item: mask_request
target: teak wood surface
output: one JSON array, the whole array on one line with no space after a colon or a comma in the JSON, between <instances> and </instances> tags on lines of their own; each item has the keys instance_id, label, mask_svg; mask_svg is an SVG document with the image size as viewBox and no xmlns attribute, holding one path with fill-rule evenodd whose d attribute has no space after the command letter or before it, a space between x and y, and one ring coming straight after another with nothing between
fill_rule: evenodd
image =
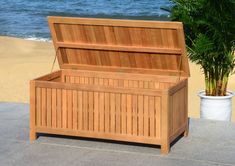
<instances>
[{"instance_id":1,"label":"teak wood surface","mask_svg":"<svg viewBox=\"0 0 235 166\"><path fill-rule=\"evenodd\" d=\"M183 28L182 23L176 22L166 22L131 20L94 19L90 18L79 18L49 17L48 20L58 60L61 70L49 74L30 81L30 141L35 140L38 133L46 133L116 140L160 145L162 154L167 154L170 149L170 143L183 133L187 136L188 130L188 105L187 79L189 76L189 67L185 48Z\"/></svg>"}]
</instances>

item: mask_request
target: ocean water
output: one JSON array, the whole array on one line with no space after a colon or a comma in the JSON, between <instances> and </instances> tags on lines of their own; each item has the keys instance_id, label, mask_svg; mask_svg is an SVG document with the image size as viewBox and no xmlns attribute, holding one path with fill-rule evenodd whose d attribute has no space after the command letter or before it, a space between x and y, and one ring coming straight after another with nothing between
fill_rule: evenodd
<instances>
[{"instance_id":1,"label":"ocean water","mask_svg":"<svg viewBox=\"0 0 235 166\"><path fill-rule=\"evenodd\" d=\"M134 19L157 20L167 20L169 15L166 11L162 10L161 7L169 7L173 4L168 0L0 0L0 35L18 37L33 40L40 40L45 41L50 40L50 34L47 22L47 16L65 16L88 17L109 18Z\"/></svg>"}]
</instances>

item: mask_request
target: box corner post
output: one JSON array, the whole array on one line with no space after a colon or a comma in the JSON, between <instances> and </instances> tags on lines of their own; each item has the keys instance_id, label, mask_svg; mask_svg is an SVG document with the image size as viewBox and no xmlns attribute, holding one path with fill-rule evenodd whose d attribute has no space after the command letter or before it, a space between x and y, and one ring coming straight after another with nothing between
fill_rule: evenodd
<instances>
[{"instance_id":1,"label":"box corner post","mask_svg":"<svg viewBox=\"0 0 235 166\"><path fill-rule=\"evenodd\" d=\"M170 150L170 103L171 105L170 101L170 97L169 94L166 93L162 95L162 122L161 126L162 124L161 137L161 154L168 154Z\"/></svg>"},{"instance_id":2,"label":"box corner post","mask_svg":"<svg viewBox=\"0 0 235 166\"><path fill-rule=\"evenodd\" d=\"M37 136L35 129L35 124L36 120L35 122L36 116L35 118L36 106L36 89L35 82L36 81L32 80L30 82L30 124L29 124L30 126L29 139L31 143L32 141L36 140Z\"/></svg>"},{"instance_id":3,"label":"box corner post","mask_svg":"<svg viewBox=\"0 0 235 166\"><path fill-rule=\"evenodd\" d=\"M188 110L188 80L186 81L185 92L184 90L185 96L185 104L184 102L185 110L185 121L186 125L184 133L184 137L187 137L189 132L189 125Z\"/></svg>"}]
</instances>

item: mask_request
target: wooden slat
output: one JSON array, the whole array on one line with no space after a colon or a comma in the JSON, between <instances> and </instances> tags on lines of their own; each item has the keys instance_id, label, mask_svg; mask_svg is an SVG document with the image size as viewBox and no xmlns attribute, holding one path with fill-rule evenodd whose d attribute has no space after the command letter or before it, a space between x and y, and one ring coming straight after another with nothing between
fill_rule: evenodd
<instances>
[{"instance_id":1,"label":"wooden slat","mask_svg":"<svg viewBox=\"0 0 235 166\"><path fill-rule=\"evenodd\" d=\"M51 102L52 106L52 127L55 128L56 128L57 124L57 118L56 120L57 117L56 112L57 114L56 109L57 100L56 93L56 89L52 89L52 104Z\"/></svg>"},{"instance_id":2,"label":"wooden slat","mask_svg":"<svg viewBox=\"0 0 235 166\"><path fill-rule=\"evenodd\" d=\"M99 107L99 93L98 92L94 92L94 131L98 132L99 130L99 126L100 114L99 110L100 112Z\"/></svg>"},{"instance_id":3,"label":"wooden slat","mask_svg":"<svg viewBox=\"0 0 235 166\"><path fill-rule=\"evenodd\" d=\"M88 96L88 92L87 91L83 91L83 128L84 126L83 130L88 130L89 117L88 112L89 107L88 106L88 99L89 101Z\"/></svg>"},{"instance_id":4,"label":"wooden slat","mask_svg":"<svg viewBox=\"0 0 235 166\"><path fill-rule=\"evenodd\" d=\"M41 88L42 92L42 105L41 103L42 107L42 126L46 126L46 88Z\"/></svg>"},{"instance_id":5,"label":"wooden slat","mask_svg":"<svg viewBox=\"0 0 235 166\"><path fill-rule=\"evenodd\" d=\"M104 71L118 72L127 73L144 74L160 75L177 76L179 75L179 71L178 70L158 69L140 68L138 67L129 68L131 67L123 67L107 65L99 66L83 64L69 63L71 64L65 63L62 65L62 69L70 69L83 70L87 70ZM185 74L182 72L180 73L181 77L185 77Z\"/></svg>"},{"instance_id":6,"label":"wooden slat","mask_svg":"<svg viewBox=\"0 0 235 166\"><path fill-rule=\"evenodd\" d=\"M136 52L151 53L166 54L170 54L181 55L181 49L177 48L163 48L145 47L129 46L117 45L113 45L95 44L78 43L66 42L57 42L57 46L63 48L74 48L81 49L98 50L104 50L115 51L132 52Z\"/></svg>"},{"instance_id":7,"label":"wooden slat","mask_svg":"<svg viewBox=\"0 0 235 166\"><path fill-rule=\"evenodd\" d=\"M67 90L66 89L62 89L62 128L67 128L67 120L68 116L67 111Z\"/></svg>"},{"instance_id":8,"label":"wooden slat","mask_svg":"<svg viewBox=\"0 0 235 166\"><path fill-rule=\"evenodd\" d=\"M104 125L105 129L105 132L110 132L110 94L108 93L104 93L104 98L105 96L104 100L105 98L104 107L105 105L104 110L105 114L104 118L105 126Z\"/></svg>"},{"instance_id":9,"label":"wooden slat","mask_svg":"<svg viewBox=\"0 0 235 166\"><path fill-rule=\"evenodd\" d=\"M57 95L56 93L57 99L57 110L56 108L57 114L56 112L57 118L57 128L62 128L62 90L61 89L57 89Z\"/></svg>"},{"instance_id":10,"label":"wooden slat","mask_svg":"<svg viewBox=\"0 0 235 166\"><path fill-rule=\"evenodd\" d=\"M121 69L120 72L116 72L104 71L106 72L100 71L93 71L85 70L87 71L81 70L73 70L65 69L67 70L63 70L63 73L67 75L70 75L86 77L96 77L100 79L108 78L115 79L126 79L136 81L143 81L143 80L147 81L151 81L162 82L162 83L166 82L170 82L175 83L179 81L179 77L177 76L159 75L143 74L129 73L121 72ZM159 72L163 72L164 74L164 70ZM181 79L183 79L182 76Z\"/></svg>"},{"instance_id":11,"label":"wooden slat","mask_svg":"<svg viewBox=\"0 0 235 166\"><path fill-rule=\"evenodd\" d=\"M115 129L115 133L121 133L121 94L116 94L115 101L115 106L116 104L115 108L116 112L115 123L116 128Z\"/></svg>"},{"instance_id":12,"label":"wooden slat","mask_svg":"<svg viewBox=\"0 0 235 166\"><path fill-rule=\"evenodd\" d=\"M72 129L73 128L72 124L73 122L73 118L72 115L73 117L72 103L73 105L72 100L73 102L72 95L72 90L67 90L67 104L68 102L67 109L68 119L67 123L68 125L68 129Z\"/></svg>"},{"instance_id":13,"label":"wooden slat","mask_svg":"<svg viewBox=\"0 0 235 166\"><path fill-rule=\"evenodd\" d=\"M83 130L84 126L82 125L84 124L83 119L84 121L83 116L83 95L82 91L78 91L78 130Z\"/></svg>"},{"instance_id":14,"label":"wooden slat","mask_svg":"<svg viewBox=\"0 0 235 166\"><path fill-rule=\"evenodd\" d=\"M127 127L127 134L132 134L132 95L128 94L127 93L126 102L127 100L126 104L127 110L126 108L127 116L127 125L126 123Z\"/></svg>"},{"instance_id":15,"label":"wooden slat","mask_svg":"<svg viewBox=\"0 0 235 166\"><path fill-rule=\"evenodd\" d=\"M94 93L92 92L88 92L88 119L89 119L88 123L88 127L90 131L93 131L94 129Z\"/></svg>"},{"instance_id":16,"label":"wooden slat","mask_svg":"<svg viewBox=\"0 0 235 166\"><path fill-rule=\"evenodd\" d=\"M149 121L149 131L150 137L154 137L156 136L155 131L155 125L154 123L155 119L154 104L154 97L150 96L152 97L149 97L149 111L148 109L149 113L149 118L150 116Z\"/></svg>"},{"instance_id":17,"label":"wooden slat","mask_svg":"<svg viewBox=\"0 0 235 166\"><path fill-rule=\"evenodd\" d=\"M116 110L115 105L115 94L114 93L110 93L110 132L115 133L115 120L116 120L115 115L116 113L114 112L116 112L115 108Z\"/></svg>"},{"instance_id":18,"label":"wooden slat","mask_svg":"<svg viewBox=\"0 0 235 166\"><path fill-rule=\"evenodd\" d=\"M99 94L99 130L100 132L104 132L105 130L105 99L104 94L105 93L101 92Z\"/></svg>"},{"instance_id":19,"label":"wooden slat","mask_svg":"<svg viewBox=\"0 0 235 166\"><path fill-rule=\"evenodd\" d=\"M73 90L72 93L72 113L73 111L72 117L73 121L72 125L74 130L77 130L78 128L78 97L77 99L78 94L76 90Z\"/></svg>"},{"instance_id":20,"label":"wooden slat","mask_svg":"<svg viewBox=\"0 0 235 166\"><path fill-rule=\"evenodd\" d=\"M149 135L149 117L148 113L149 107L149 96L144 96L144 136L148 137Z\"/></svg>"},{"instance_id":21,"label":"wooden slat","mask_svg":"<svg viewBox=\"0 0 235 166\"><path fill-rule=\"evenodd\" d=\"M148 137L134 137L130 135L120 135L109 133L99 133L86 131L82 131L78 132L73 130L63 130L53 129L41 127L36 127L36 131L40 133L47 133L63 135L74 136L78 136L88 138L98 138L110 140L124 141L141 143L152 144L161 144L161 140L159 139Z\"/></svg>"},{"instance_id":22,"label":"wooden slat","mask_svg":"<svg viewBox=\"0 0 235 166\"><path fill-rule=\"evenodd\" d=\"M144 134L144 122L143 124L144 120L144 111L143 113L144 109L144 99L143 95L138 95L138 134L139 136L143 136Z\"/></svg>"},{"instance_id":23,"label":"wooden slat","mask_svg":"<svg viewBox=\"0 0 235 166\"><path fill-rule=\"evenodd\" d=\"M41 98L42 100L41 88L36 88L36 124L37 126L41 126L42 122L41 111L42 111Z\"/></svg>"},{"instance_id":24,"label":"wooden slat","mask_svg":"<svg viewBox=\"0 0 235 166\"><path fill-rule=\"evenodd\" d=\"M138 131L138 127L137 114L138 116L137 109L138 102L137 99L137 95L133 95L132 98L132 121L133 119L132 123L133 131L133 135L136 135L137 136Z\"/></svg>"},{"instance_id":25,"label":"wooden slat","mask_svg":"<svg viewBox=\"0 0 235 166\"><path fill-rule=\"evenodd\" d=\"M48 127L51 127L52 118L51 114L52 116L52 112L51 107L52 109L51 105L52 99L51 100L52 93L51 95L51 90L52 89L48 88L46 90L47 99L46 104L47 102L46 107L46 116L47 122L46 123Z\"/></svg>"},{"instance_id":26,"label":"wooden slat","mask_svg":"<svg viewBox=\"0 0 235 166\"><path fill-rule=\"evenodd\" d=\"M155 124L156 138L161 138L161 115L162 117L161 112L162 108L161 107L161 98L159 97L155 97L155 107L154 105L155 109Z\"/></svg>"},{"instance_id":27,"label":"wooden slat","mask_svg":"<svg viewBox=\"0 0 235 166\"><path fill-rule=\"evenodd\" d=\"M136 91L136 88L128 88L116 87L112 87L106 88L105 86L101 86L83 85L82 84L78 86L75 84L70 84L70 85L63 83L54 83L42 81L37 81L35 84L39 87L59 88L67 90L76 90L93 91L101 92L118 93L122 93L140 95L138 94L143 95L156 96L160 96L162 95L162 91L158 90L138 89L138 91Z\"/></svg>"},{"instance_id":28,"label":"wooden slat","mask_svg":"<svg viewBox=\"0 0 235 166\"><path fill-rule=\"evenodd\" d=\"M112 19L84 18L64 17L48 16L48 22L52 24L65 24L92 25L112 26L129 27L135 27L152 28L177 29L181 29L183 26L181 22L173 22L163 21L165 22L159 21L153 21L135 20L130 20L116 19Z\"/></svg>"},{"instance_id":29,"label":"wooden slat","mask_svg":"<svg viewBox=\"0 0 235 166\"><path fill-rule=\"evenodd\" d=\"M126 94L121 94L121 111L122 117L121 122L122 134L126 134L127 132L127 101Z\"/></svg>"}]
</instances>

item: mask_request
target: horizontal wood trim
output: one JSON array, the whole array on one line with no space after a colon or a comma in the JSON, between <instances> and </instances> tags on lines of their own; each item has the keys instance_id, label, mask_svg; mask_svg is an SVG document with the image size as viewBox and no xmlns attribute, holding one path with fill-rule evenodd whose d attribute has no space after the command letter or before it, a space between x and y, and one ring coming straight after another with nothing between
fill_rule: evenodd
<instances>
[{"instance_id":1,"label":"horizontal wood trim","mask_svg":"<svg viewBox=\"0 0 235 166\"><path fill-rule=\"evenodd\" d=\"M131 27L135 27L152 28L171 29L181 29L183 28L183 24L180 22L161 21L155 21L137 20L133 20L115 19L109 19L91 18L82 18L64 17L48 16L48 19L49 23L58 24L56 23L63 24L72 24L89 25L93 25L112 26Z\"/></svg>"},{"instance_id":2,"label":"horizontal wood trim","mask_svg":"<svg viewBox=\"0 0 235 166\"><path fill-rule=\"evenodd\" d=\"M127 73L114 72L104 71L96 71L82 70L78 70L64 69L66 70L62 70L62 72L64 75L73 76L82 76L91 77L104 78L121 79L135 80L146 81L155 81L172 83L176 83L178 80L178 76L174 76L158 75L139 74L131 73L133 74Z\"/></svg>"},{"instance_id":3,"label":"horizontal wood trim","mask_svg":"<svg viewBox=\"0 0 235 166\"><path fill-rule=\"evenodd\" d=\"M138 136L140 137L129 135L115 134L100 132L95 132L83 131L64 129L59 129L43 127L36 127L36 132L41 133L56 134L61 135L74 136L78 136L90 138L96 138L109 140L124 141L140 143L153 144L159 145L161 144L161 140L158 138L144 137Z\"/></svg>"},{"instance_id":4,"label":"horizontal wood trim","mask_svg":"<svg viewBox=\"0 0 235 166\"><path fill-rule=\"evenodd\" d=\"M185 80L180 81L174 86L171 87L168 92L169 92L170 95L172 95L178 91L183 88L187 85L187 79L183 79Z\"/></svg>"},{"instance_id":5,"label":"horizontal wood trim","mask_svg":"<svg viewBox=\"0 0 235 166\"><path fill-rule=\"evenodd\" d=\"M100 92L118 93L133 94L137 94L135 95L141 94L139 95L157 96L161 96L162 94L162 90L144 89L128 88L120 87L116 88L112 87L107 87L96 85L97 86L91 85L85 85L79 84L81 85L66 83L49 82L45 81L35 81L35 83L36 87L47 88L63 89L87 91Z\"/></svg>"},{"instance_id":6,"label":"horizontal wood trim","mask_svg":"<svg viewBox=\"0 0 235 166\"><path fill-rule=\"evenodd\" d=\"M62 71L60 70L55 71L53 72L42 76L34 79L35 80L42 80L49 81L55 79L59 77L61 77Z\"/></svg>"},{"instance_id":7,"label":"horizontal wood trim","mask_svg":"<svg viewBox=\"0 0 235 166\"><path fill-rule=\"evenodd\" d=\"M148 53L171 54L176 54L180 56L182 52L181 49L177 48L156 48L152 47L134 46L129 46L113 45L95 44L81 43L77 43L61 42L57 42L57 47L68 48L84 49L101 50L117 51L130 52L139 52Z\"/></svg>"},{"instance_id":8,"label":"horizontal wood trim","mask_svg":"<svg viewBox=\"0 0 235 166\"><path fill-rule=\"evenodd\" d=\"M171 70L155 69L136 68L123 67L117 66L96 66L80 64L67 64L65 63L61 65L62 70L63 69L72 69L85 70L102 71L109 71L113 72L128 73L148 74L162 75L173 76L178 76L179 74L179 71L175 70ZM180 75L183 77L188 75L182 71Z\"/></svg>"}]
</instances>

